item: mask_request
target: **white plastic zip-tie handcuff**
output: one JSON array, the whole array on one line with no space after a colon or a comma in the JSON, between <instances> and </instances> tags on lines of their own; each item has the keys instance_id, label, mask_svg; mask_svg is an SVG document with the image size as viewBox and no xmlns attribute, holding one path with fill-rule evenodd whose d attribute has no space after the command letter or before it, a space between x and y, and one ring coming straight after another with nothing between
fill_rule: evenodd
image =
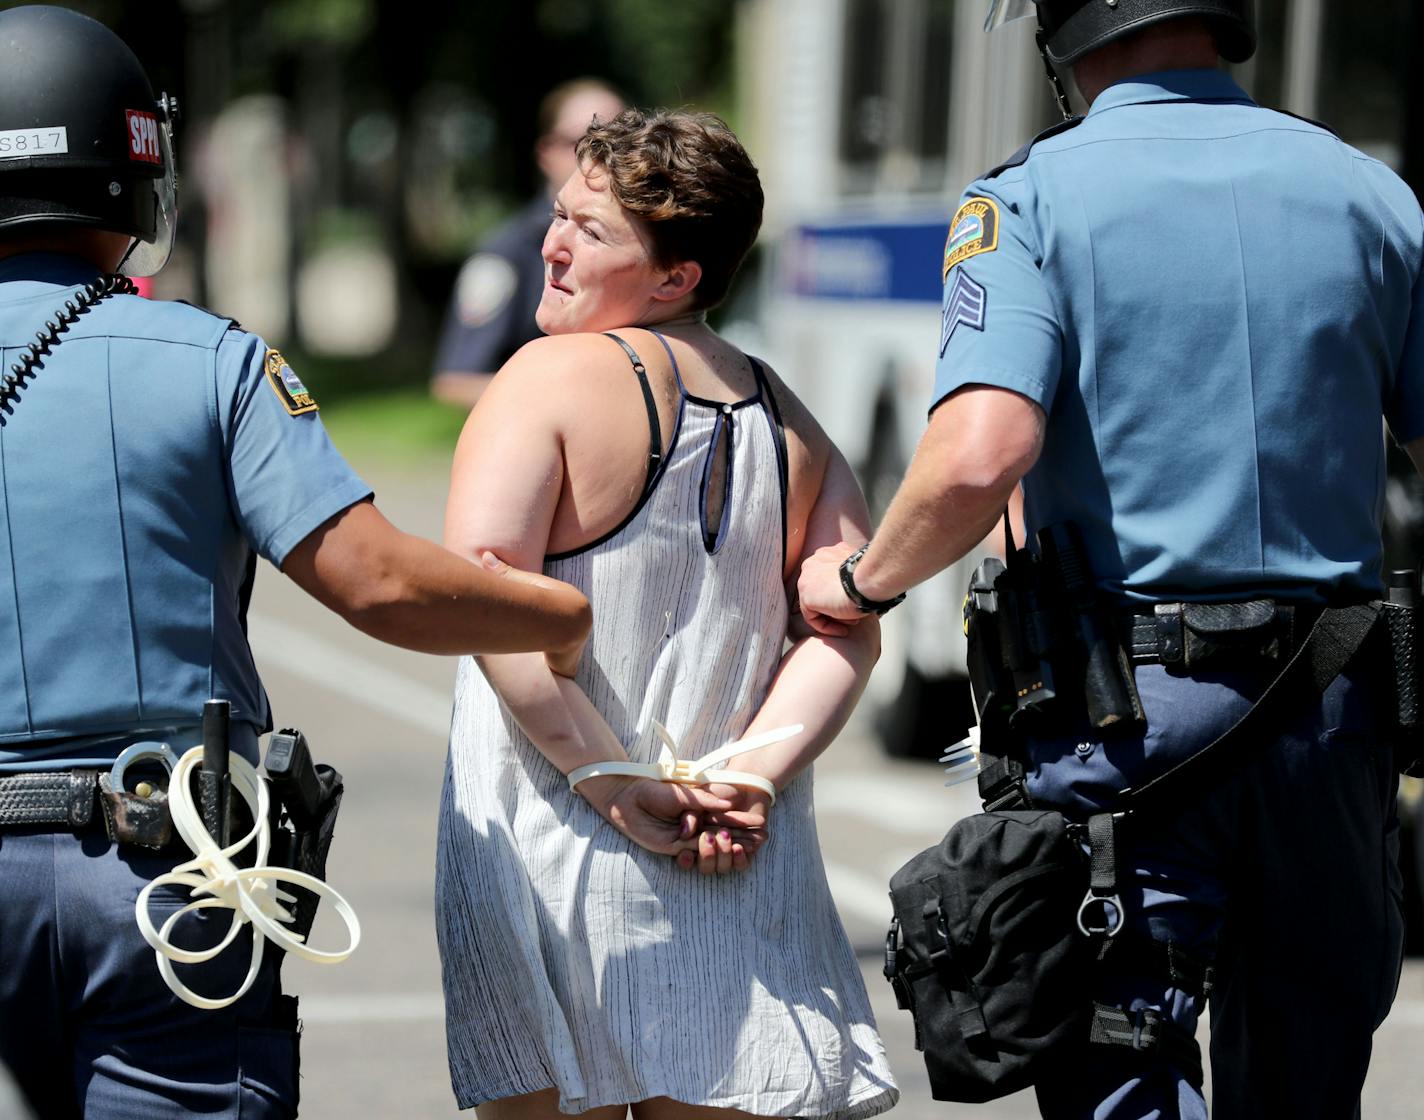
<instances>
[{"instance_id":1,"label":"white plastic zip-tie handcuff","mask_svg":"<svg viewBox=\"0 0 1424 1120\"><path fill-rule=\"evenodd\" d=\"M726 744L699 759L683 760L677 757L678 745L663 725L655 720L650 723L662 744L661 756L655 763L636 763L629 761L602 761L576 768L566 776L571 790L586 779L608 775L645 777L664 782L685 785L702 785L714 782L759 790L766 793L775 804L776 788L767 778L745 772L713 768L738 755L794 737L804 730L804 724L787 725Z\"/></svg>"},{"instance_id":2,"label":"white plastic zip-tie handcuff","mask_svg":"<svg viewBox=\"0 0 1424 1120\"><path fill-rule=\"evenodd\" d=\"M943 784L947 787L953 787L975 778L980 771L981 727L977 724L968 729L965 738L950 746L938 760L942 763L946 763L945 770L948 780Z\"/></svg>"},{"instance_id":3,"label":"white plastic zip-tie handcuff","mask_svg":"<svg viewBox=\"0 0 1424 1120\"><path fill-rule=\"evenodd\" d=\"M144 885L134 908L141 935L155 951L159 971L169 988L183 1001L199 1009L214 1010L231 1005L248 991L258 975L266 941L313 963L334 964L346 960L359 944L361 926L353 908L341 894L320 879L297 870L265 865L270 845L268 818L270 793L252 765L238 755L230 756L231 787L245 799L255 822L248 834L222 849L207 830L191 795L190 775L202 763L202 745L191 748L178 759L170 775L168 800L175 829L196 856ZM234 941L244 924L252 925L253 945L250 967L238 991L224 998L209 998L196 994L178 979L173 964L199 964L213 959ZM349 945L337 951L316 950L305 944L305 938L278 924L293 919L286 906L296 902L294 895L277 889L278 882L301 887L329 899L349 930ZM175 925L189 912L210 908L227 908L234 911L228 932L215 947L185 951L168 939ZM152 891L165 886L188 887L193 900L170 915L158 929L148 915ZM252 868L238 868L230 858L256 840L256 859Z\"/></svg>"}]
</instances>

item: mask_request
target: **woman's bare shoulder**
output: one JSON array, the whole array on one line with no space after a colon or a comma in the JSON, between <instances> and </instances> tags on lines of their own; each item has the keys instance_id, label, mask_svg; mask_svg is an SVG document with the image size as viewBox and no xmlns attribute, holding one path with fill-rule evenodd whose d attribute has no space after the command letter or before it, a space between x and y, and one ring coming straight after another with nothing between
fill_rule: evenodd
<instances>
[{"instance_id":1,"label":"woman's bare shoulder","mask_svg":"<svg viewBox=\"0 0 1424 1120\"><path fill-rule=\"evenodd\" d=\"M525 344L501 367L487 392L506 402L536 407L542 412L576 410L606 393L609 383L628 377L629 361L616 343L605 335L594 333L577 333L541 337Z\"/></svg>"},{"instance_id":2,"label":"woman's bare shoulder","mask_svg":"<svg viewBox=\"0 0 1424 1120\"><path fill-rule=\"evenodd\" d=\"M510 380L543 382L605 366L614 367L620 362L627 363L616 343L606 335L597 333L573 333L540 337L527 343L508 359L499 372L500 376L511 374Z\"/></svg>"}]
</instances>

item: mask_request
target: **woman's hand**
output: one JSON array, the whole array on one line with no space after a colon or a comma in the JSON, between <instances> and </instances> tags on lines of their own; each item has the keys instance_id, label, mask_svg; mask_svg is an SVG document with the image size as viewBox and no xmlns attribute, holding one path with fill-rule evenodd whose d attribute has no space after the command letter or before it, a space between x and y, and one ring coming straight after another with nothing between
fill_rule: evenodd
<instances>
[{"instance_id":1,"label":"woman's hand","mask_svg":"<svg viewBox=\"0 0 1424 1120\"><path fill-rule=\"evenodd\" d=\"M484 568L499 575L508 580L542 588L564 585L541 574L512 568L491 551L485 550L480 557ZM551 672L566 678L574 678L587 639L586 635L576 642L564 647L545 651L545 656Z\"/></svg>"},{"instance_id":2,"label":"woman's hand","mask_svg":"<svg viewBox=\"0 0 1424 1120\"><path fill-rule=\"evenodd\" d=\"M639 846L660 854L696 853L700 842L698 835L707 814L729 812L735 808L734 802L704 789L639 777L605 775L586 779L578 784L578 791L602 817Z\"/></svg>"},{"instance_id":3,"label":"woman's hand","mask_svg":"<svg viewBox=\"0 0 1424 1120\"><path fill-rule=\"evenodd\" d=\"M769 816L772 805L771 797L760 790L714 783L706 787L707 791L729 802L729 809L708 812L702 819L702 830L695 849L685 849L678 852L676 859L679 866L685 870L697 869L701 874L726 874L731 871L746 871L755 853L769 837Z\"/></svg>"}]
</instances>

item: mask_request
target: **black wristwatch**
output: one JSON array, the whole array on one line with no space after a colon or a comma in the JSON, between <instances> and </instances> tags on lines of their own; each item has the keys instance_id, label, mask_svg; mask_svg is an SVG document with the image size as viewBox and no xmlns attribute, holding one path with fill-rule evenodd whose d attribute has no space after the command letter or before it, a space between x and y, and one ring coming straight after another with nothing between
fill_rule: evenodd
<instances>
[{"instance_id":1,"label":"black wristwatch","mask_svg":"<svg viewBox=\"0 0 1424 1120\"><path fill-rule=\"evenodd\" d=\"M877 601L868 599L856 588L853 577L853 571L869 547L867 543L849 555L839 566L839 576L842 587L849 599L861 612L881 616L900 603L907 597L904 592L889 600Z\"/></svg>"}]
</instances>

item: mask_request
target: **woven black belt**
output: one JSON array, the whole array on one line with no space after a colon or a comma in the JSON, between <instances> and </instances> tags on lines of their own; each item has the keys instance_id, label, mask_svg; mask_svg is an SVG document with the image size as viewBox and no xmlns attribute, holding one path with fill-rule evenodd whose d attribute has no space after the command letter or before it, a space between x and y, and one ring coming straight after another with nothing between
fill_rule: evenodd
<instances>
[{"instance_id":1,"label":"woven black belt","mask_svg":"<svg viewBox=\"0 0 1424 1120\"><path fill-rule=\"evenodd\" d=\"M1233 603L1188 603L1176 602L1144 604L1122 612L1119 616L1122 640L1134 664L1155 663L1188 667L1225 661L1269 663L1289 657L1309 633L1322 608L1316 605L1279 603L1267 598Z\"/></svg>"},{"instance_id":2,"label":"woven black belt","mask_svg":"<svg viewBox=\"0 0 1424 1120\"><path fill-rule=\"evenodd\" d=\"M0 828L51 825L77 829L87 826L93 818L96 797L97 771L89 769L15 774L0 778Z\"/></svg>"}]
</instances>

